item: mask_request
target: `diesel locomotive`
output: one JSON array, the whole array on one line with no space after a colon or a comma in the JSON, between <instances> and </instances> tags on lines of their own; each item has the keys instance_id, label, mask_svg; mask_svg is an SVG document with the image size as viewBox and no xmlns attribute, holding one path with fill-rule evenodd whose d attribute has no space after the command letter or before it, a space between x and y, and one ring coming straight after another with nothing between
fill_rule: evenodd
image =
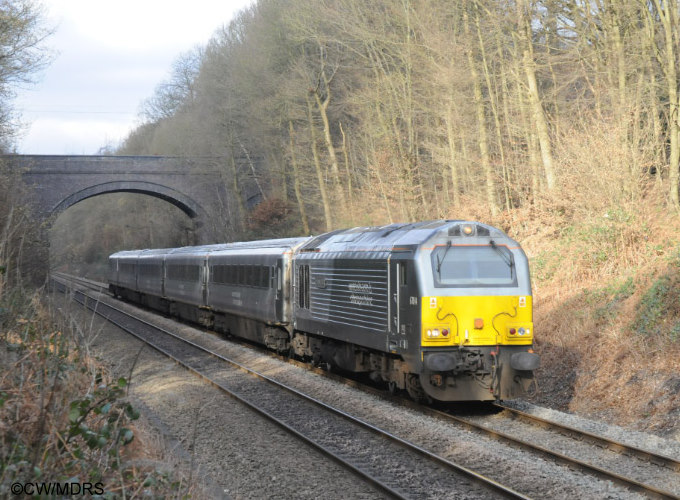
<instances>
[{"instance_id":1,"label":"diesel locomotive","mask_svg":"<svg viewBox=\"0 0 680 500\"><path fill-rule=\"evenodd\" d=\"M533 349L532 297L527 257L517 242L495 227L472 221L443 220L334 231L316 236L167 249L122 251L109 256L110 290L116 296L210 328L267 346L271 349L335 369L369 375L373 380L385 382L392 391L405 390L416 400L463 401L505 400L524 394L531 385L540 359Z\"/></svg>"}]
</instances>

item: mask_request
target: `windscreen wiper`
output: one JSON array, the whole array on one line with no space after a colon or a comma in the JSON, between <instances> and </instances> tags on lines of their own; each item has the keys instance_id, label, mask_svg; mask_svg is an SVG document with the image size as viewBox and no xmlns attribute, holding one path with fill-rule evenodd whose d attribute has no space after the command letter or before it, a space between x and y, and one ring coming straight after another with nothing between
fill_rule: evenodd
<instances>
[{"instance_id":1,"label":"windscreen wiper","mask_svg":"<svg viewBox=\"0 0 680 500\"><path fill-rule=\"evenodd\" d=\"M512 268L513 266L513 262L512 258L500 249L497 245L493 239L491 239L490 242L491 247L499 254L507 265Z\"/></svg>"},{"instance_id":2,"label":"windscreen wiper","mask_svg":"<svg viewBox=\"0 0 680 500\"><path fill-rule=\"evenodd\" d=\"M443 255L442 256L441 260L440 261L438 254L437 257L437 272L439 276L440 280L441 278L441 274L440 269L441 271L441 266L445 258L448 251L451 247L451 242L450 239L447 243L447 245Z\"/></svg>"}]
</instances>

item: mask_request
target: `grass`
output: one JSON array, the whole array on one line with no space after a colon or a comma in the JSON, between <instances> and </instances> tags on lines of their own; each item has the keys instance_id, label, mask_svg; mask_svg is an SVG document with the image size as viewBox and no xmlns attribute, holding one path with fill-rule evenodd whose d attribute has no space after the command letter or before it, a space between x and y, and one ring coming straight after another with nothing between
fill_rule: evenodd
<instances>
[{"instance_id":1,"label":"grass","mask_svg":"<svg viewBox=\"0 0 680 500\"><path fill-rule=\"evenodd\" d=\"M599 324L610 322L621 313L623 302L633 295L635 291L635 282L631 276L621 279L617 278L603 287L599 288L583 290L584 302L593 310L592 315L593 319Z\"/></svg>"}]
</instances>

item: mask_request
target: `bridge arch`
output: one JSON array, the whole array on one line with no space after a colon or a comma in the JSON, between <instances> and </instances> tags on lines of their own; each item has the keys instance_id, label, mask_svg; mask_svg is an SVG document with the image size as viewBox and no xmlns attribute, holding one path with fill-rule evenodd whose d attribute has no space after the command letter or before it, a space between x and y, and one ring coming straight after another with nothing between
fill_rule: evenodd
<instances>
[{"instance_id":1,"label":"bridge arch","mask_svg":"<svg viewBox=\"0 0 680 500\"><path fill-rule=\"evenodd\" d=\"M177 207L197 223L200 224L207 219L207 214L203 207L190 197L176 190L157 183L144 181L112 181L93 185L72 193L54 206L51 210L51 215L56 216L68 208L83 200L103 194L125 192L145 194L167 201Z\"/></svg>"}]
</instances>

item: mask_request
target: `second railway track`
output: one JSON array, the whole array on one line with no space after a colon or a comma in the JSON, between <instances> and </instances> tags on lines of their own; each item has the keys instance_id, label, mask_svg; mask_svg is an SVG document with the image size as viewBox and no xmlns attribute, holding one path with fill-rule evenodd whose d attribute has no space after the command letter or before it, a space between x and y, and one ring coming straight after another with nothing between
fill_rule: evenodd
<instances>
[{"instance_id":1,"label":"second railway track","mask_svg":"<svg viewBox=\"0 0 680 500\"><path fill-rule=\"evenodd\" d=\"M488 490L481 489L477 490L474 488L484 488L480 486L469 486L469 481L478 480L478 477L468 475L467 479L462 479L458 478L448 482L446 476L451 476L452 472L436 472L434 466L424 464L423 452L417 453L421 456L416 460L410 459L405 460L411 465L405 466L403 461L399 466L400 461L394 458L399 454L390 448L384 456L391 458L382 458L378 455L364 454L369 463L379 463L378 471L388 471L386 484L390 483L385 490L396 496L402 496L411 498L430 497L436 497L445 498L455 490L451 490L458 485L465 485L464 488L468 495L475 491L480 492L469 497L482 496L488 496ZM295 411L303 407L298 403L293 404L289 403L291 395L287 396L288 401L281 401L280 396L274 397L266 390L260 388L262 384L251 386L252 379L248 382L235 382L237 386L252 398L266 394L270 394L269 396L263 398L263 406L268 401L278 401L272 406L276 407L287 408L284 412L289 412L292 417L292 421L296 422L306 419L313 422L315 419L308 416L319 410L319 406L315 403L309 403L317 409L305 407L301 414ZM635 476L633 473L630 478L622 476L617 478L618 474L612 476L612 473L600 474L596 474L608 481L612 481L616 483L623 484L630 490L634 490L639 492L648 497L665 498L678 498L674 488L668 492L661 487L656 487L645 484L645 480L649 477L650 473L644 471L644 463L639 473L644 477ZM346 442L349 449L356 449L356 442L348 441L347 436L360 431L348 431L338 427L336 432L329 429L325 436L326 439L330 440L329 445L334 445L340 442ZM673 471L676 466L672 460L659 465L659 460L649 456L644 459L653 463L646 465L652 468L651 475L658 475L655 468L667 471L672 479L670 484L675 484L673 481L677 481L677 472ZM217 365L207 366L211 363L201 363L205 365L202 370L215 375L211 378L222 378L231 379L231 383L235 380L234 375L225 375L224 371L224 360ZM377 443L369 439L375 439L375 430L368 431L364 428L361 432L368 432L358 442L373 443L366 448L374 451L380 447L384 447L383 438L380 438ZM488 427L487 432L491 433L502 434L498 429L494 429L490 424L494 419L492 417L490 422L487 418L485 422L469 422L465 425L475 425L479 427ZM497 480L504 482L505 477L500 471L505 467L489 467L483 470L487 473L491 471L490 476L497 477ZM566 463L567 459L559 458L560 452L556 451L559 448L549 450L547 456L553 455L552 459L562 463ZM511 483L514 487L520 491L525 491L523 482L515 478ZM528 495L539 496L544 496L544 494L537 495L535 486L526 489ZM427 473L419 479L417 474L412 471L418 469L426 469ZM513 495L512 491L499 489L494 491L496 494ZM563 490L565 497L578 493L571 490L568 487ZM379 473L368 472L379 482L383 481ZM439 452L437 452L448 457L455 456L455 454ZM438 474L443 475L443 483L436 479ZM358 468L365 468L365 463L358 462ZM660 478L661 486L669 483ZM577 467L582 471L588 468L580 465ZM418 435L421 431L415 428L414 435ZM185 353L186 356L190 358L196 356L191 354ZM320 422L329 418L327 417L320 417ZM614 493L613 498L623 498ZM509 426L505 431L513 432ZM402 482L396 479L395 476L402 478ZM587 474L593 474L593 470L589 470ZM546 491L550 491L551 486L548 485ZM507 424L498 424L505 428ZM420 490L418 485L419 483L423 485ZM320 423L316 427L324 427ZM546 456L545 452L538 455ZM500 422L501 417L495 417ZM440 463L437 467L445 466ZM338 417L345 421L345 417ZM314 424L310 424L312 428L316 426ZM89 284L92 288L97 286ZM507 418L508 421L511 418L506 415ZM478 428L475 432L481 432ZM607 462L601 461L601 465ZM604 446L599 443L598 447ZM367 435L372 433L373 437ZM624 454L629 454L625 450ZM442 485L439 490L438 485ZM535 450L530 453L536 453ZM644 455L645 451L640 453ZM447 459L445 462L451 461ZM570 467L574 467L573 463ZM659 475L663 477L663 473ZM553 489L553 492L558 491Z\"/></svg>"}]
</instances>

